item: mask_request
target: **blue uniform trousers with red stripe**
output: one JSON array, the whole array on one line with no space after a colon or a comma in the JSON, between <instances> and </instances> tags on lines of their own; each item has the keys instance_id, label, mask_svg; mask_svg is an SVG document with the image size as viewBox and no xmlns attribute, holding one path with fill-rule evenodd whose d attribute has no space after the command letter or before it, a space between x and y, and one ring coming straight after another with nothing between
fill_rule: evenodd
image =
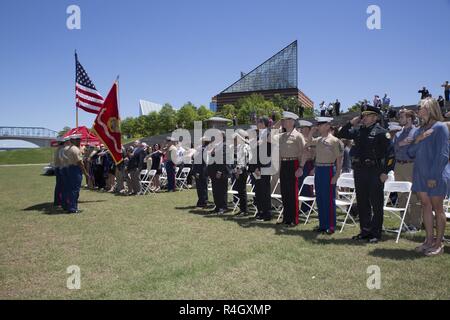
<instances>
[{"instance_id":1,"label":"blue uniform trousers with red stripe","mask_svg":"<svg viewBox=\"0 0 450 320\"><path fill-rule=\"evenodd\" d=\"M335 231L336 227L336 208L335 201L336 189L336 185L331 185L332 178L335 174L335 166L317 166L315 169L315 179L316 201L318 209L319 217L319 228L322 230L328 230Z\"/></svg>"}]
</instances>

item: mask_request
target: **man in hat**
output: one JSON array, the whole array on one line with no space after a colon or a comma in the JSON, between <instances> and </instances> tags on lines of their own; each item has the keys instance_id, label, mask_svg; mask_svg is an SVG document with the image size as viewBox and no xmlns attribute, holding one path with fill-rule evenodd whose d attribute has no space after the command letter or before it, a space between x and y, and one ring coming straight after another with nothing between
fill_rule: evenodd
<instances>
[{"instance_id":1,"label":"man in hat","mask_svg":"<svg viewBox=\"0 0 450 320\"><path fill-rule=\"evenodd\" d=\"M61 195L62 193L62 203L61 205L63 210L67 211L69 198L70 186L70 181L68 171L68 158L66 157L65 150L67 150L71 145L70 138L68 137L64 137L63 140L63 146L59 151L58 156L61 162L60 172L61 176L62 190Z\"/></svg>"},{"instance_id":2,"label":"man in hat","mask_svg":"<svg viewBox=\"0 0 450 320\"><path fill-rule=\"evenodd\" d=\"M301 165L305 147L305 140L302 134L295 129L295 122L299 117L294 113L285 111L282 116L281 125L286 131L276 136L275 139L279 146L280 163L280 185L283 207L283 223L289 227L296 226L299 222L298 189L298 178L303 175L303 169Z\"/></svg>"},{"instance_id":3,"label":"man in hat","mask_svg":"<svg viewBox=\"0 0 450 320\"><path fill-rule=\"evenodd\" d=\"M264 172L264 168L271 168L271 162L262 161L262 156L270 158L271 154L271 145L269 123L269 119L266 117L262 117L258 119L257 128L257 138L255 143L251 143L252 159L257 159L249 165L249 171L253 173L254 188L255 196L254 200L257 208L257 212L256 219L260 221L271 221L271 184L270 182L271 176Z\"/></svg>"},{"instance_id":4,"label":"man in hat","mask_svg":"<svg viewBox=\"0 0 450 320\"><path fill-rule=\"evenodd\" d=\"M360 233L352 238L355 240L366 240L371 243L377 243L381 238L383 222L384 184L388 177L388 173L394 168L395 162L395 155L388 131L379 125L377 122L381 113L379 109L369 105L363 108L361 117L355 117L339 131L338 137L345 139L353 139L355 144L352 150L352 166L354 170L357 204L360 222Z\"/></svg>"},{"instance_id":5,"label":"man in hat","mask_svg":"<svg viewBox=\"0 0 450 320\"><path fill-rule=\"evenodd\" d=\"M334 233L336 228L336 207L335 203L336 187L336 182L340 175L342 168L342 163L344 147L342 142L331 134L331 122L334 118L324 117L318 117L316 120L318 126L313 128L308 135L307 144L316 146L315 173L315 185L316 195L319 217L319 226L316 231L321 232L325 232L330 235ZM318 131L320 136L317 138L313 138L313 134Z\"/></svg>"},{"instance_id":6,"label":"man in hat","mask_svg":"<svg viewBox=\"0 0 450 320\"><path fill-rule=\"evenodd\" d=\"M64 148L64 143L65 139L63 137L59 137L55 140L57 141L57 145L56 149L54 153L54 169L56 181L54 192L54 207L59 208L57 207L62 207L63 203L63 189L62 166L62 162L63 160L61 156L61 152Z\"/></svg>"},{"instance_id":7,"label":"man in hat","mask_svg":"<svg viewBox=\"0 0 450 320\"><path fill-rule=\"evenodd\" d=\"M195 178L197 194L198 198L196 206L202 208L206 208L208 200L208 193L207 186L208 182L207 167L207 156L206 151L208 146L211 141L211 138L206 136L201 138L202 145L196 149L194 155L193 170L193 174Z\"/></svg>"},{"instance_id":8,"label":"man in hat","mask_svg":"<svg viewBox=\"0 0 450 320\"><path fill-rule=\"evenodd\" d=\"M176 175L175 169L176 167L176 163L178 163L177 150L176 146L177 140L171 137L167 137L166 140L168 144L167 143L166 155L167 159L165 163L165 165L167 176L167 192L174 192L176 189L176 179L175 181Z\"/></svg>"},{"instance_id":9,"label":"man in hat","mask_svg":"<svg viewBox=\"0 0 450 320\"><path fill-rule=\"evenodd\" d=\"M68 182L67 203L67 209L66 209L68 213L79 213L82 211L78 209L78 202L79 194L81 186L83 174L87 175L88 174L84 166L83 161L82 155L80 149L81 135L77 134L69 136L71 145L64 147L64 155L67 160L67 178Z\"/></svg>"}]
</instances>

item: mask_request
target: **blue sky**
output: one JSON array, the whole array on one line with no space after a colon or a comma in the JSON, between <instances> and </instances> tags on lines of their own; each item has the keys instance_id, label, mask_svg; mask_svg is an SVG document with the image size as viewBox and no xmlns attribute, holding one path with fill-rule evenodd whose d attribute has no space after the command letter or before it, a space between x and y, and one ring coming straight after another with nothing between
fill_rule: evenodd
<instances>
[{"instance_id":1,"label":"blue sky","mask_svg":"<svg viewBox=\"0 0 450 320\"><path fill-rule=\"evenodd\" d=\"M47 0L43 1L1 0L0 5L0 31L1 47L0 98L1 126L41 126L56 130L75 125L74 90L74 49L78 51L80 61L101 93L106 95L116 76L120 74L120 109L122 118L138 115L138 102L141 98L160 103L169 102L177 108L187 101L208 106L211 98L237 79L241 71L249 71L294 40L299 41L299 86L317 105L322 100L329 101L339 98L344 108L363 98L371 99L376 92L381 95L387 92L395 105L417 103L418 97L417 90L425 84L434 95L442 94L439 85L450 78L450 0L415 1L411 0L317 0L313 1L287 0L231 0L113 1L95 0L83 1ZM66 26L66 9L71 3L81 7L81 30L68 30ZM370 31L366 28L367 8L371 3L380 6L382 29ZM80 111L80 124L91 126L94 116Z\"/></svg>"}]
</instances>

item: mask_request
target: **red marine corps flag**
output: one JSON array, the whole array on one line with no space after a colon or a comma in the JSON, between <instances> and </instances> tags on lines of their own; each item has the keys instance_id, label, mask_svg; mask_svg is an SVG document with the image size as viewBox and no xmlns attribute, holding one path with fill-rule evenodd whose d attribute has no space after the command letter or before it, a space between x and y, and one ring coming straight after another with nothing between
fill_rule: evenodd
<instances>
[{"instance_id":1,"label":"red marine corps flag","mask_svg":"<svg viewBox=\"0 0 450 320\"><path fill-rule=\"evenodd\" d=\"M118 164L123 161L121 139L120 124L120 120L118 108L118 83L116 81L107 96L102 107L97 116L94 123L93 129L96 134L109 150L116 164Z\"/></svg>"}]
</instances>

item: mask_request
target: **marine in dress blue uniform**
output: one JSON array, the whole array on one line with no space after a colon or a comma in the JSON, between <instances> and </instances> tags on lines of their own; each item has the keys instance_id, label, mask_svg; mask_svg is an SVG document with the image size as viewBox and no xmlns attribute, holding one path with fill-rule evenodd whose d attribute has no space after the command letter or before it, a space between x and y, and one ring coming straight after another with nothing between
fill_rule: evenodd
<instances>
[{"instance_id":1,"label":"marine in dress blue uniform","mask_svg":"<svg viewBox=\"0 0 450 320\"><path fill-rule=\"evenodd\" d=\"M69 137L70 139L71 145L65 148L64 151L65 156L67 159L67 176L68 180L67 205L67 211L70 213L78 213L82 212L78 209L78 204L79 194L81 187L83 173L86 173L82 159L82 155L80 149L80 143L81 135L73 135Z\"/></svg>"},{"instance_id":2,"label":"marine in dress blue uniform","mask_svg":"<svg viewBox=\"0 0 450 320\"><path fill-rule=\"evenodd\" d=\"M315 231L324 232L328 234L334 234L336 227L336 206L335 202L336 190L336 184L341 172L344 147L342 142L331 134L331 125L332 118L324 117L316 118L317 121L320 137L316 138L311 137L316 129L312 130L309 135L307 141L307 145L314 145L316 148L315 173L315 183L316 197L319 216L319 226Z\"/></svg>"}]
</instances>

